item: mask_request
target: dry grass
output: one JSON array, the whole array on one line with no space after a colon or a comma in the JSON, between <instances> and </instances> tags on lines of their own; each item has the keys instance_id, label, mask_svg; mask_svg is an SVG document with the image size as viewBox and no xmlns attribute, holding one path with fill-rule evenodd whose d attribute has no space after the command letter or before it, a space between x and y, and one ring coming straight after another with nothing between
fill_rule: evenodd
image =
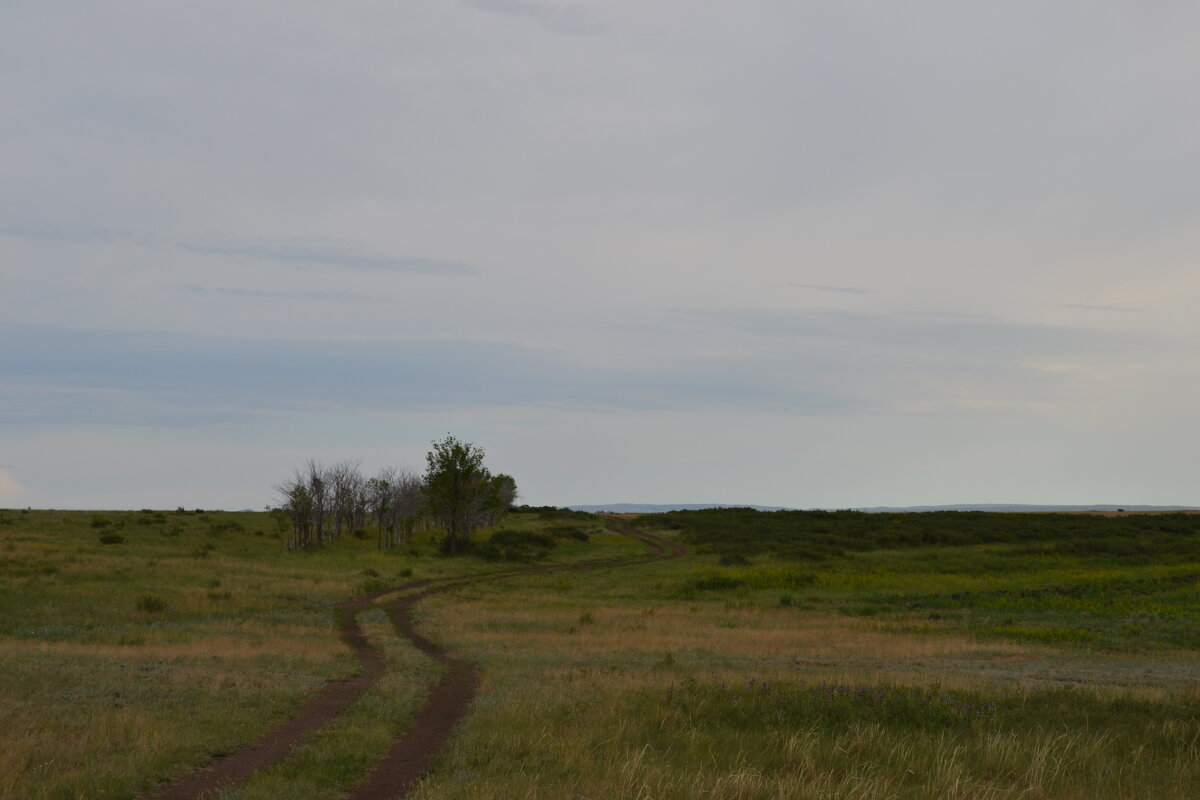
<instances>
[{"instance_id":1,"label":"dry grass","mask_svg":"<svg viewBox=\"0 0 1200 800\"><path fill-rule=\"evenodd\" d=\"M1053 712L1013 712L1018 722L981 720L955 729L897 727L886 719L850 719L843 724L779 722L764 705L762 725L744 724L746 687L748 678L800 694L822 683L931 687L972 697L1006 697L1012 705L1044 703L1038 672L1053 669L1084 687L1068 701L1096 708L1098 721L1115 703L1177 703L1182 686L1195 686L1195 660L1164 658L1156 666L1180 679L1173 684L1156 683L1155 662L1083 655L1043 645L978 638L925 626L899 626L835 614L714 602L665 602L652 591L639 598L630 585L655 586L687 565L658 565L605 576L573 577L568 584L529 580L486 596L476 592L432 598L422 605L423 627L487 666L476 708L439 769L416 793L419 800L514 798L849 798L996 798L1195 797L1200 774L1200 721L1172 718L1153 723L1056 729ZM664 699L678 686L701 687L685 713ZM1147 742L1140 754L1128 752L1137 741ZM1138 675L1136 692L1125 688Z\"/></svg>"}]
</instances>

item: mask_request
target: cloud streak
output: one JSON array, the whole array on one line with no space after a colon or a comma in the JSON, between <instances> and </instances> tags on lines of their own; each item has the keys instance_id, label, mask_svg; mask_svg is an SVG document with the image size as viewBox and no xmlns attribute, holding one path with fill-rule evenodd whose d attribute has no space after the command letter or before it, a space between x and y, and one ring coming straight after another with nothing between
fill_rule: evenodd
<instances>
[{"instance_id":1,"label":"cloud streak","mask_svg":"<svg viewBox=\"0 0 1200 800\"><path fill-rule=\"evenodd\" d=\"M602 367L581 363L565 350L492 341L457 339L418 339L339 342L224 338L148 332L13 328L0 328L7 340L25 343L0 354L5 376L0 385L0 424L65 423L194 424L223 420L244 421L258 414L285 409L371 409L388 411L502 407L601 409L664 409L699 406L771 406L811 412L843 408L855 401L829 386L799 386L784 373L761 370L739 358L693 356L660 363Z\"/></svg>"},{"instance_id":2,"label":"cloud streak","mask_svg":"<svg viewBox=\"0 0 1200 800\"><path fill-rule=\"evenodd\" d=\"M36 220L10 220L0 222L0 235L37 241L79 245L110 244L135 240L135 235L128 230L88 224L75 221L46 219Z\"/></svg>"},{"instance_id":3,"label":"cloud streak","mask_svg":"<svg viewBox=\"0 0 1200 800\"><path fill-rule=\"evenodd\" d=\"M261 259L297 266L310 266L361 271L403 273L419 275L456 276L474 275L480 272L477 266L459 261L435 258L406 256L382 253L359 243L318 239L285 238L275 239L242 239L219 237L205 240L180 240L166 243L186 252L208 256ZM74 245L106 245L130 243L146 246L162 245L164 241L150 234L68 220L43 219L39 220L10 220L0 223L0 235L36 241Z\"/></svg>"},{"instance_id":4,"label":"cloud streak","mask_svg":"<svg viewBox=\"0 0 1200 800\"><path fill-rule=\"evenodd\" d=\"M200 295L209 295L224 297L270 300L304 300L350 302L387 303L387 298L355 293L335 292L285 292L217 287L206 287L189 285L184 287L190 293Z\"/></svg>"},{"instance_id":5,"label":"cloud streak","mask_svg":"<svg viewBox=\"0 0 1200 800\"><path fill-rule=\"evenodd\" d=\"M1063 307L1086 310L1097 311L1119 312L1130 313L1137 313L1137 309L1129 307L1105 305L1079 304L1068 304Z\"/></svg>"},{"instance_id":6,"label":"cloud streak","mask_svg":"<svg viewBox=\"0 0 1200 800\"><path fill-rule=\"evenodd\" d=\"M601 32L603 27L584 6L572 3L562 4L555 4L525 0L464 0L464 5L492 14L530 20L547 30L554 33L571 35L593 35Z\"/></svg>"},{"instance_id":7,"label":"cloud streak","mask_svg":"<svg viewBox=\"0 0 1200 800\"><path fill-rule=\"evenodd\" d=\"M177 247L188 252L225 257L239 257L268 260L295 265L343 268L352 270L381 271L425 275L456 276L476 274L479 270L472 265L456 261L428 258L395 256L376 253L354 244L313 240L278 239L274 240L216 240L208 242L179 242Z\"/></svg>"},{"instance_id":8,"label":"cloud streak","mask_svg":"<svg viewBox=\"0 0 1200 800\"><path fill-rule=\"evenodd\" d=\"M791 286L823 292L843 294L862 295L872 295L877 293L873 290L860 288L798 283L792 283Z\"/></svg>"}]
</instances>

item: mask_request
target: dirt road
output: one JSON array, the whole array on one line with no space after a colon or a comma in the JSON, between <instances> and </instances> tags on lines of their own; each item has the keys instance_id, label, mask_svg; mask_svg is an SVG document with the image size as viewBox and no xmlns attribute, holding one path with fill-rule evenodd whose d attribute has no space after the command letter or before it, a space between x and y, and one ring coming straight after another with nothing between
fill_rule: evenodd
<instances>
[{"instance_id":1,"label":"dirt road","mask_svg":"<svg viewBox=\"0 0 1200 800\"><path fill-rule=\"evenodd\" d=\"M479 685L479 665L450 656L442 646L414 630L411 608L423 598L472 584L537 573L585 571L616 568L682 555L686 551L677 544L634 528L627 520L607 516L606 521L612 529L640 540L650 550L648 556L526 568L453 579L418 581L357 597L340 604L336 609L340 637L352 649L360 664L359 675L327 685L293 717L256 741L143 795L141 800L198 800L213 791L241 785L255 773L280 761L312 733L340 716L383 676L385 667L381 652L369 642L358 623L357 616L390 594L405 593L397 600L383 605L397 634L443 666L443 672L411 726L398 737L368 778L349 791L348 800L388 800L404 796L428 769L466 713Z\"/></svg>"}]
</instances>

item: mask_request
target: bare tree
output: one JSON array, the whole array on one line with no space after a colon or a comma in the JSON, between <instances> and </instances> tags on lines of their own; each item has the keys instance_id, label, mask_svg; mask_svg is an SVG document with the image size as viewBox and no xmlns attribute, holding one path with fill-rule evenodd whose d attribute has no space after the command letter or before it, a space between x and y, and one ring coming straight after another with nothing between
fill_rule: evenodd
<instances>
[{"instance_id":1,"label":"bare tree","mask_svg":"<svg viewBox=\"0 0 1200 800\"><path fill-rule=\"evenodd\" d=\"M387 550L391 545L391 532L394 526L395 510L393 500L394 485L397 477L397 469L390 467L384 467L374 476L365 482L366 504L368 511L374 519L378 534L377 544L379 550Z\"/></svg>"},{"instance_id":2,"label":"bare tree","mask_svg":"<svg viewBox=\"0 0 1200 800\"><path fill-rule=\"evenodd\" d=\"M355 518L359 517L358 506L361 496L361 486L363 479L359 471L360 462L353 460L346 460L334 464L324 470L324 477L328 487L329 497L329 513L333 526L331 539L336 540L340 538L344 528L354 529Z\"/></svg>"},{"instance_id":3,"label":"bare tree","mask_svg":"<svg viewBox=\"0 0 1200 800\"><path fill-rule=\"evenodd\" d=\"M305 474L297 469L292 477L285 480L275 487L281 498L281 510L286 514L292 525L292 529L286 544L288 551L306 548L311 534L312 512L312 501L308 491L308 482Z\"/></svg>"},{"instance_id":4,"label":"bare tree","mask_svg":"<svg viewBox=\"0 0 1200 800\"><path fill-rule=\"evenodd\" d=\"M426 506L426 501L423 484L419 475L410 469L398 470L393 483L392 504L394 511L393 536L392 544L399 544L408 542L416 526L423 518Z\"/></svg>"},{"instance_id":5,"label":"bare tree","mask_svg":"<svg viewBox=\"0 0 1200 800\"><path fill-rule=\"evenodd\" d=\"M330 506L330 500L329 481L325 469L318 461L310 459L305 465L303 474L310 505L311 537L303 544L306 548L315 544L322 544L325 540L326 521Z\"/></svg>"}]
</instances>

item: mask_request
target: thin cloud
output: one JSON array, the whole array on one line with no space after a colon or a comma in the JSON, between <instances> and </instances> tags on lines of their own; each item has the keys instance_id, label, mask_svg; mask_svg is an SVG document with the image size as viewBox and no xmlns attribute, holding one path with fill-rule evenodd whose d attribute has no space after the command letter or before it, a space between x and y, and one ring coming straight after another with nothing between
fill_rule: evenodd
<instances>
[{"instance_id":1,"label":"thin cloud","mask_svg":"<svg viewBox=\"0 0 1200 800\"><path fill-rule=\"evenodd\" d=\"M108 244L133 240L133 234L126 230L95 225L66 220L9 220L0 223L0 235L32 240L68 244Z\"/></svg>"},{"instance_id":2,"label":"thin cloud","mask_svg":"<svg viewBox=\"0 0 1200 800\"><path fill-rule=\"evenodd\" d=\"M1137 313L1138 309L1129 307L1085 304L1066 304L1064 308L1071 308L1087 310L1132 313Z\"/></svg>"},{"instance_id":3,"label":"thin cloud","mask_svg":"<svg viewBox=\"0 0 1200 800\"><path fill-rule=\"evenodd\" d=\"M684 311L683 316L706 325L724 327L752 335L781 339L817 340L869 347L885 352L917 354L966 363L999 363L1020 361L1032 352L1087 358L1132 356L1160 351L1164 343L1143 332L1106 330L1088 327L1017 322L983 316L920 313L900 314L872 314L844 311L802 311L783 313L764 313L709 311Z\"/></svg>"},{"instance_id":4,"label":"thin cloud","mask_svg":"<svg viewBox=\"0 0 1200 800\"><path fill-rule=\"evenodd\" d=\"M546 3L529 2L528 0L464 0L464 5L489 13L512 17L530 19L551 32L572 35L592 35L600 32L604 29L583 6L575 4L554 5Z\"/></svg>"},{"instance_id":5,"label":"thin cloud","mask_svg":"<svg viewBox=\"0 0 1200 800\"><path fill-rule=\"evenodd\" d=\"M813 284L791 283L790 286L818 291L834 293L860 295L872 295L877 293L873 290L853 287L846 287L822 285Z\"/></svg>"},{"instance_id":6,"label":"thin cloud","mask_svg":"<svg viewBox=\"0 0 1200 800\"><path fill-rule=\"evenodd\" d=\"M332 292L281 292L254 290L220 287L205 287L189 285L184 287L189 293L204 295L213 295L228 297L280 300L307 300L357 302L387 302L381 297L354 293Z\"/></svg>"},{"instance_id":7,"label":"thin cloud","mask_svg":"<svg viewBox=\"0 0 1200 800\"><path fill-rule=\"evenodd\" d=\"M246 257L294 264L324 266L366 271L382 271L444 276L471 275L480 272L476 266L454 260L381 254L357 243L340 241L293 239L254 239L248 240L215 238L207 241L175 241L174 246L186 252L208 255ZM170 244L150 234L68 220L43 219L35 220L10 220L0 222L0 235L33 240L76 245L105 245L130 242L146 246Z\"/></svg>"},{"instance_id":8,"label":"thin cloud","mask_svg":"<svg viewBox=\"0 0 1200 800\"><path fill-rule=\"evenodd\" d=\"M244 257L271 260L286 263L347 268L356 270L400 272L414 274L451 276L476 274L479 270L472 265L456 261L426 258L382 255L350 243L298 240L245 240L247 241L179 242L177 246L184 251L209 255Z\"/></svg>"},{"instance_id":9,"label":"thin cloud","mask_svg":"<svg viewBox=\"0 0 1200 800\"><path fill-rule=\"evenodd\" d=\"M27 343L6 357L7 380L0 384L0 426L36 423L155 424L183 425L253 419L259 414L302 409L428 410L492 407L619 409L664 409L715 405L788 408L792 413L844 408L847 402L834 387L797 386L786 369L756 369L739 356L674 358L669 364L660 362L615 367L581 364L565 349L484 340L433 338L343 341L250 339L175 334L158 331L79 330L0 326L0 337Z\"/></svg>"}]
</instances>

